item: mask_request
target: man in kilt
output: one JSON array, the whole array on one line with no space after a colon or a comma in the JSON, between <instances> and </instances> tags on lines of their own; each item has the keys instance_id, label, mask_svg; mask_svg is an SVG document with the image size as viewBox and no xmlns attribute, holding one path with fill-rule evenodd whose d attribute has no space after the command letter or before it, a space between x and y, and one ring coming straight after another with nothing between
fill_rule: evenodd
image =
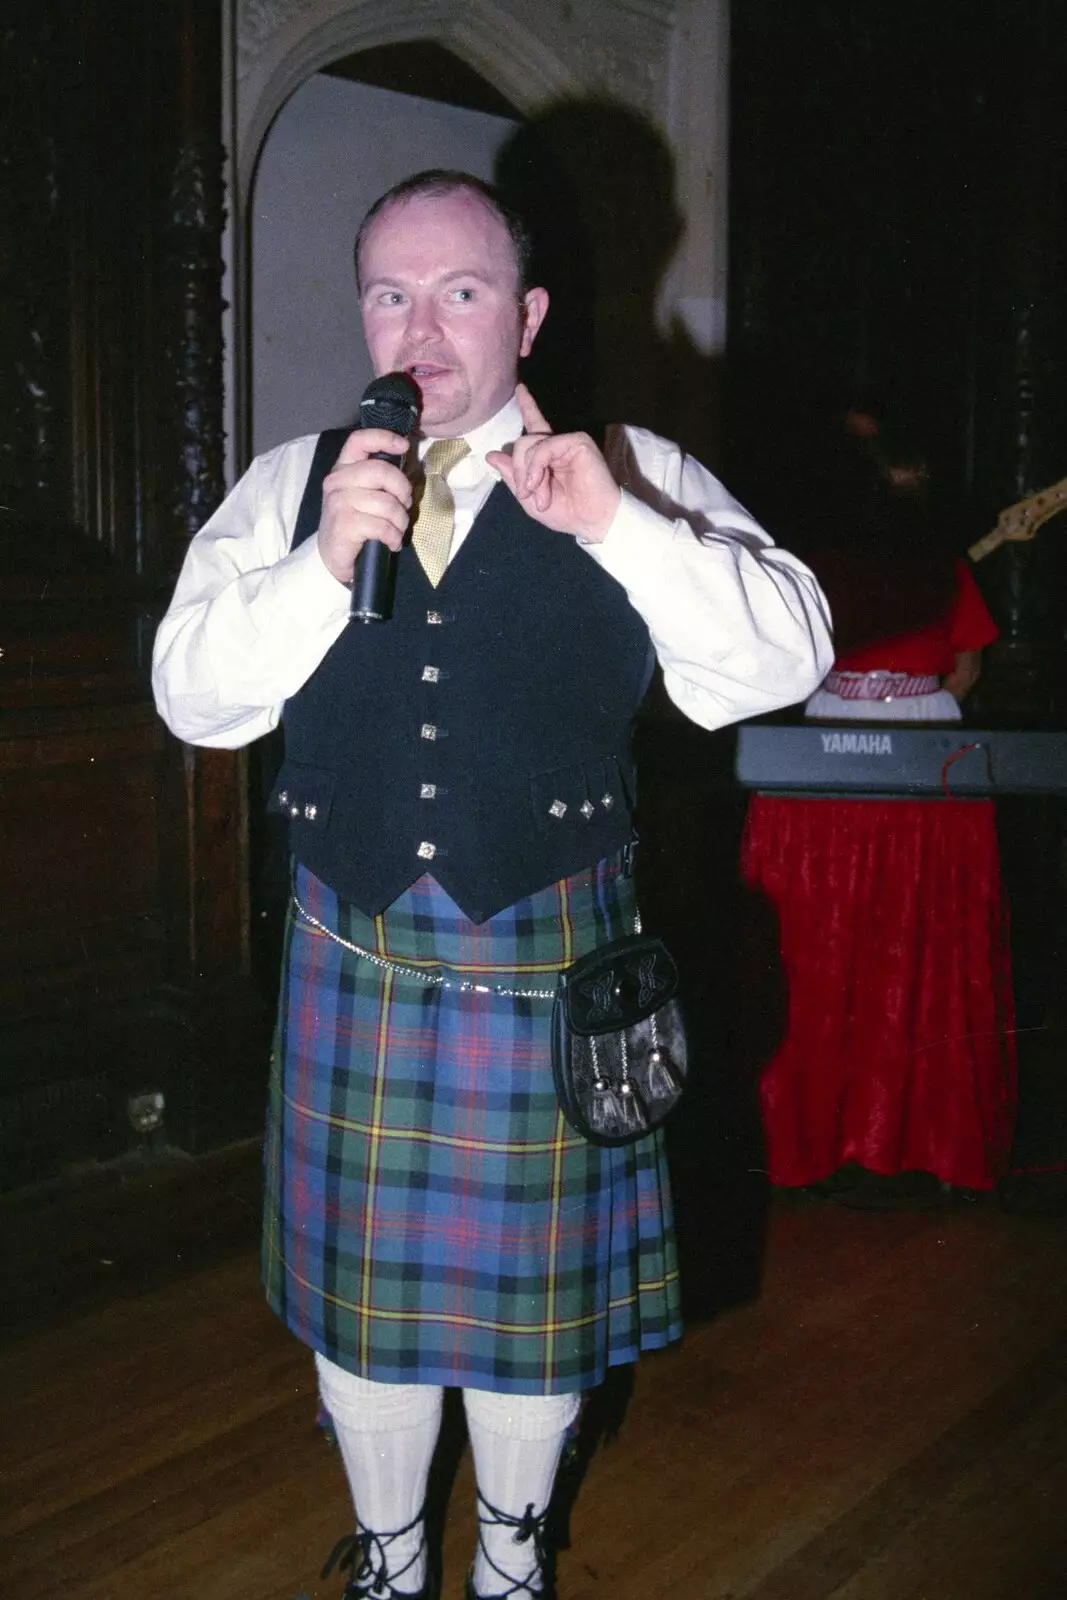
<instances>
[{"instance_id":1,"label":"man in kilt","mask_svg":"<svg viewBox=\"0 0 1067 1600\"><path fill-rule=\"evenodd\" d=\"M321 1394L338 1439L359 1520L340 1561L352 1568L346 1599L437 1594L424 1539L423 1502L445 1386L462 1388L478 1486L479 1530L468 1600L542 1594L544 1518L564 1442L585 1392L615 1366L680 1336L679 1301L667 1172L658 1135L616 1149L589 1145L562 1119L548 1056L551 999L560 968L633 927L630 725L657 657L672 701L707 729L803 699L832 661L824 601L809 571L773 543L713 477L671 443L632 426L556 436L516 374L548 310L548 293L530 281L523 227L489 187L463 173L419 173L379 200L360 228L355 259L364 332L376 373L405 372L421 392L420 434L402 471L408 440L381 428L293 441L259 458L193 541L155 647L154 680L158 709L174 732L191 743L238 748L285 721L286 755L271 803L288 817L293 873L268 1120L263 1271L270 1304L315 1354ZM397 551L392 619L368 628L348 621L355 559L368 539ZM446 505L451 542L436 566L412 521L413 479Z\"/></svg>"}]
</instances>

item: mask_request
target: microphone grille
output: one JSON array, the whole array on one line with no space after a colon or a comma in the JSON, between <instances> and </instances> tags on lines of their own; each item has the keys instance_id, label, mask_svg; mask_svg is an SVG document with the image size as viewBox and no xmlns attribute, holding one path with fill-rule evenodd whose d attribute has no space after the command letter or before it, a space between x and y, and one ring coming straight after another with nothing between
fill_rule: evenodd
<instances>
[{"instance_id":1,"label":"microphone grille","mask_svg":"<svg viewBox=\"0 0 1067 1600\"><path fill-rule=\"evenodd\" d=\"M386 429L409 438L418 419L420 397L417 387L404 373L390 373L374 379L366 388L360 404L361 428L375 427Z\"/></svg>"}]
</instances>

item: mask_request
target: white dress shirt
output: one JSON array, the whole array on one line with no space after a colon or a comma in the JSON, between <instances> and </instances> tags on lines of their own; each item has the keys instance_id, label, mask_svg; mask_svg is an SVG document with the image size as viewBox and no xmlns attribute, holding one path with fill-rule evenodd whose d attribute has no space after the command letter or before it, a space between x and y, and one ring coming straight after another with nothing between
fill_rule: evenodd
<instances>
[{"instance_id":1,"label":"white dress shirt","mask_svg":"<svg viewBox=\"0 0 1067 1600\"><path fill-rule=\"evenodd\" d=\"M800 701L813 691L832 665L828 610L815 579L803 563L780 549L707 470L673 444L643 429L613 424L605 441L605 454L623 498L603 543L582 546L624 589L650 631L670 699L694 722L709 729ZM292 551L292 536L317 437L312 434L279 446L256 460L190 545L170 606L156 633L152 685L160 714L175 734L190 743L227 748L244 746L277 726L285 700L302 687L349 621L350 590L331 575L319 554L316 534ZM499 477L484 456L515 441L523 427L515 400L467 436L471 452L447 474L456 509L453 556ZM419 443L420 458L432 440ZM572 537L545 530L545 537Z\"/></svg>"}]
</instances>

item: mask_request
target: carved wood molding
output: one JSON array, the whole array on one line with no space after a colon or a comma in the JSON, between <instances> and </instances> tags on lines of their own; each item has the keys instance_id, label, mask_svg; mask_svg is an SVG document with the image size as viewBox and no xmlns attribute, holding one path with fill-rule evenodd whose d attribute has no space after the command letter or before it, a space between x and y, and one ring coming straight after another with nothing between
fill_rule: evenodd
<instances>
[{"instance_id":1,"label":"carved wood molding","mask_svg":"<svg viewBox=\"0 0 1067 1600\"><path fill-rule=\"evenodd\" d=\"M167 213L161 229L161 274L167 321L161 347L163 370L159 392L166 456L171 469L165 476L166 522L171 567L178 566L186 544L220 502L224 492L224 446L222 412L222 264L219 245L224 221L222 169L224 152L217 140L180 143L171 168Z\"/></svg>"},{"instance_id":2,"label":"carved wood molding","mask_svg":"<svg viewBox=\"0 0 1067 1600\"><path fill-rule=\"evenodd\" d=\"M0 31L0 76L5 88L0 100L0 207L6 238L0 256L0 361L5 380L0 387L0 509L38 514L62 504L66 462L60 433L66 413L69 344L66 253L62 201L65 184L63 141L56 125L56 105L51 91L57 59L62 59L63 39L58 17L43 8L24 11L17 22L8 21Z\"/></svg>"}]
</instances>

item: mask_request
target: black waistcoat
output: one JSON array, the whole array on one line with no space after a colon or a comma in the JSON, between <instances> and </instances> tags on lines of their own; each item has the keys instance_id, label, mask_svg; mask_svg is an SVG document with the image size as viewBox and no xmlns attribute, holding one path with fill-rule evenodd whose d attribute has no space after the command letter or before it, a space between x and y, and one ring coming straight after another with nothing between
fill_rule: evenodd
<instances>
[{"instance_id":1,"label":"black waistcoat","mask_svg":"<svg viewBox=\"0 0 1067 1600\"><path fill-rule=\"evenodd\" d=\"M289 815L291 850L313 873L369 915L382 910L428 871L475 923L617 850L630 839L633 774L629 731L653 663L647 628L618 584L568 536L545 529L529 518L503 484L496 487L435 590L409 546L399 553L392 619L383 623L350 623L284 712L286 756L270 803ZM298 528L297 540L317 526L317 514Z\"/></svg>"}]
</instances>

